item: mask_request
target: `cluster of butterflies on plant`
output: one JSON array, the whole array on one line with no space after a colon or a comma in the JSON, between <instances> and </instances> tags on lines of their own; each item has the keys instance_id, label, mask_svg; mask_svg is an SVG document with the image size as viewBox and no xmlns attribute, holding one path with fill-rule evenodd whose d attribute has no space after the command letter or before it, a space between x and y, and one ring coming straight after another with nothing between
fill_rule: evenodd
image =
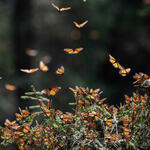
<instances>
[{"instance_id":1,"label":"cluster of butterflies on plant","mask_svg":"<svg viewBox=\"0 0 150 150\"><path fill-rule=\"evenodd\" d=\"M136 84L136 86L138 86L146 88L150 87L150 77L148 75L141 73L137 74L137 73L132 77L137 80L132 84ZM121 65L112 55L109 55L109 60L111 64L112 64L114 68L119 69L119 74L124 77L125 76L130 73L131 69L132 68L126 68ZM40 61L39 68L27 69L21 69L19 70L25 73L30 74L35 72L39 70L44 71L42 72L47 72L49 69L47 65L42 61ZM60 87L53 87L55 88L50 88L42 90L43 93L50 95L54 95L62 88ZM74 55L78 54L79 52L83 50L83 48L81 47L79 48L74 48L76 49L69 48L65 48L64 50L67 54ZM61 8L59 8L56 4L52 3L51 3L54 8L60 12L66 11L71 9L71 7ZM30 56L36 56L37 53L36 50L31 49L27 49L26 54ZM78 28L81 28L85 26L88 22L88 20L86 20L86 21L80 24L76 23L78 22L73 21L74 25ZM56 74L61 75L63 75L65 71L64 66L62 66L56 70ZM13 85L9 84L5 84L5 89L12 91L16 90L16 87ZM83 0L83 2L86 2L86 0ZM1 76L0 79L2 79Z\"/></svg>"}]
</instances>

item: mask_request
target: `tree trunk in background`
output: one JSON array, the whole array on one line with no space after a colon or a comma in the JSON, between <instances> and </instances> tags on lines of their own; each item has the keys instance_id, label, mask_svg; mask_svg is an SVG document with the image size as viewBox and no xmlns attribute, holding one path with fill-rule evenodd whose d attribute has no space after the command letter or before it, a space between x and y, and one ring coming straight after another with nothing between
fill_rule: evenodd
<instances>
[{"instance_id":1,"label":"tree trunk in background","mask_svg":"<svg viewBox=\"0 0 150 150\"><path fill-rule=\"evenodd\" d=\"M34 39L32 28L32 22L31 24L32 18L32 9L33 3L32 5L32 0L16 0L14 4L14 12L12 21L13 23L12 28L13 26L13 38L12 36L13 42L13 47L15 55L15 62L17 75L19 78L19 80L22 80L23 75L20 71L21 68L29 68L31 63L31 58L25 54L25 49L33 47ZM17 92L18 92L18 98L20 98L21 95L23 95L24 91L21 87L24 87L20 85L20 87ZM21 102L19 100L18 103L19 107L21 103L22 108L23 107ZM23 82L18 81L19 83L19 84ZM24 80L23 84L25 82Z\"/></svg>"}]
</instances>

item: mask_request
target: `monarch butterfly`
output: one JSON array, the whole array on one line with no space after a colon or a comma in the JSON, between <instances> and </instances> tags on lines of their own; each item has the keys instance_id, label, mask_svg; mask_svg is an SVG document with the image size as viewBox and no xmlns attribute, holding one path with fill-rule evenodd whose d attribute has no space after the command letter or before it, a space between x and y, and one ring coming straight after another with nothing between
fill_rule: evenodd
<instances>
[{"instance_id":1,"label":"monarch butterfly","mask_svg":"<svg viewBox=\"0 0 150 150\"><path fill-rule=\"evenodd\" d=\"M92 117L96 116L97 114L97 113L93 111L94 112L89 113L89 116Z\"/></svg>"},{"instance_id":2,"label":"monarch butterfly","mask_svg":"<svg viewBox=\"0 0 150 150\"><path fill-rule=\"evenodd\" d=\"M139 86L145 88L149 88L150 86L150 77L146 74L140 72L139 74L136 73L133 77L135 80L136 78L136 81L132 83L137 85L134 86Z\"/></svg>"},{"instance_id":3,"label":"monarch butterfly","mask_svg":"<svg viewBox=\"0 0 150 150\"><path fill-rule=\"evenodd\" d=\"M100 106L106 99L107 98L105 98L101 99L98 99L97 102Z\"/></svg>"},{"instance_id":4,"label":"monarch butterfly","mask_svg":"<svg viewBox=\"0 0 150 150\"><path fill-rule=\"evenodd\" d=\"M64 67L62 66L56 70L56 74L62 75L63 73L64 75Z\"/></svg>"},{"instance_id":5,"label":"monarch butterfly","mask_svg":"<svg viewBox=\"0 0 150 150\"><path fill-rule=\"evenodd\" d=\"M25 117L29 116L30 113L28 109L21 110L21 108L19 108L19 110L22 116Z\"/></svg>"},{"instance_id":6,"label":"monarch butterfly","mask_svg":"<svg viewBox=\"0 0 150 150\"><path fill-rule=\"evenodd\" d=\"M77 54L84 49L82 48L77 48L73 49L69 48L67 48L63 50L69 54Z\"/></svg>"},{"instance_id":7,"label":"monarch butterfly","mask_svg":"<svg viewBox=\"0 0 150 150\"><path fill-rule=\"evenodd\" d=\"M10 122L7 118L5 121L5 125L9 127L14 126L18 125L17 124L16 121L14 121Z\"/></svg>"},{"instance_id":8,"label":"monarch butterfly","mask_svg":"<svg viewBox=\"0 0 150 150\"><path fill-rule=\"evenodd\" d=\"M119 72L120 75L125 76L132 70L129 68L124 69L126 68L122 68Z\"/></svg>"},{"instance_id":9,"label":"monarch butterfly","mask_svg":"<svg viewBox=\"0 0 150 150\"><path fill-rule=\"evenodd\" d=\"M113 56L109 55L109 60L111 64L112 62L112 65L116 68L122 69L122 67L116 60Z\"/></svg>"},{"instance_id":10,"label":"monarch butterfly","mask_svg":"<svg viewBox=\"0 0 150 150\"><path fill-rule=\"evenodd\" d=\"M63 112L58 109L54 112L59 115L63 114Z\"/></svg>"},{"instance_id":11,"label":"monarch butterfly","mask_svg":"<svg viewBox=\"0 0 150 150\"><path fill-rule=\"evenodd\" d=\"M112 65L116 68L120 69L119 74L122 76L126 76L131 70L131 68L124 68L124 67L120 65L120 63L116 61L116 60L113 56L109 55L109 60Z\"/></svg>"},{"instance_id":12,"label":"monarch butterfly","mask_svg":"<svg viewBox=\"0 0 150 150\"><path fill-rule=\"evenodd\" d=\"M49 100L47 106L42 102L41 101L41 106L46 116L49 117L51 113L50 108L50 106L51 104Z\"/></svg>"},{"instance_id":13,"label":"monarch butterfly","mask_svg":"<svg viewBox=\"0 0 150 150\"><path fill-rule=\"evenodd\" d=\"M86 20L86 21L80 24L76 23L78 22L73 21L73 22L77 28L81 28L85 26L88 22L88 20Z\"/></svg>"},{"instance_id":14,"label":"monarch butterfly","mask_svg":"<svg viewBox=\"0 0 150 150\"><path fill-rule=\"evenodd\" d=\"M71 7L64 8L60 8L56 5L53 3L52 2L52 6L57 9L57 10L61 12L61 11L65 11L71 9Z\"/></svg>"},{"instance_id":15,"label":"monarch butterfly","mask_svg":"<svg viewBox=\"0 0 150 150\"><path fill-rule=\"evenodd\" d=\"M49 88L42 90L42 93L47 94L48 94L48 96L52 95L53 96L62 88L60 87L56 87L49 89Z\"/></svg>"},{"instance_id":16,"label":"monarch butterfly","mask_svg":"<svg viewBox=\"0 0 150 150\"><path fill-rule=\"evenodd\" d=\"M78 100L77 102L77 106L79 106L79 107L83 105L84 103L84 101L82 100Z\"/></svg>"},{"instance_id":17,"label":"monarch butterfly","mask_svg":"<svg viewBox=\"0 0 150 150\"><path fill-rule=\"evenodd\" d=\"M21 114L17 113L16 114L16 120L19 121L23 119L24 117L28 117L30 113L29 110L25 109L26 110L21 110L21 108L19 108L19 110Z\"/></svg>"},{"instance_id":18,"label":"monarch butterfly","mask_svg":"<svg viewBox=\"0 0 150 150\"><path fill-rule=\"evenodd\" d=\"M36 56L38 53L38 51L34 49L26 49L25 51L26 55L31 56Z\"/></svg>"},{"instance_id":19,"label":"monarch butterfly","mask_svg":"<svg viewBox=\"0 0 150 150\"><path fill-rule=\"evenodd\" d=\"M77 96L78 91L77 90L70 87L68 88L73 92L75 97Z\"/></svg>"},{"instance_id":20,"label":"monarch butterfly","mask_svg":"<svg viewBox=\"0 0 150 150\"><path fill-rule=\"evenodd\" d=\"M91 103L90 101L86 100L85 101L85 105L89 106Z\"/></svg>"},{"instance_id":21,"label":"monarch butterfly","mask_svg":"<svg viewBox=\"0 0 150 150\"><path fill-rule=\"evenodd\" d=\"M40 61L40 70L44 72L47 72L48 70L48 66L45 65L43 61Z\"/></svg>"},{"instance_id":22,"label":"monarch butterfly","mask_svg":"<svg viewBox=\"0 0 150 150\"><path fill-rule=\"evenodd\" d=\"M11 91L17 90L15 89L17 88L13 85L9 84L5 84L5 89Z\"/></svg>"},{"instance_id":23,"label":"monarch butterfly","mask_svg":"<svg viewBox=\"0 0 150 150\"><path fill-rule=\"evenodd\" d=\"M81 112L81 116L84 117L88 117L88 113L86 112Z\"/></svg>"},{"instance_id":24,"label":"monarch butterfly","mask_svg":"<svg viewBox=\"0 0 150 150\"><path fill-rule=\"evenodd\" d=\"M21 114L17 113L15 114L16 116L16 120L19 121L23 119L23 116Z\"/></svg>"},{"instance_id":25,"label":"monarch butterfly","mask_svg":"<svg viewBox=\"0 0 150 150\"><path fill-rule=\"evenodd\" d=\"M39 70L39 68L36 68L32 69L20 69L20 71L24 72L29 74L35 72Z\"/></svg>"}]
</instances>

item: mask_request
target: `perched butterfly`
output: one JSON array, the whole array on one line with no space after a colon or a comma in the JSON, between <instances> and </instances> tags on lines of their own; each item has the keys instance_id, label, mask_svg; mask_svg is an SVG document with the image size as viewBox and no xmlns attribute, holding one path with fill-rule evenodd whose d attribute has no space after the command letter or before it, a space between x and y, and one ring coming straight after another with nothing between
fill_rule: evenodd
<instances>
[{"instance_id":1,"label":"perched butterfly","mask_svg":"<svg viewBox=\"0 0 150 150\"><path fill-rule=\"evenodd\" d=\"M69 54L77 54L84 49L82 48L75 48L74 50L70 48L67 48L63 50Z\"/></svg>"},{"instance_id":2,"label":"perched butterfly","mask_svg":"<svg viewBox=\"0 0 150 150\"><path fill-rule=\"evenodd\" d=\"M59 8L58 6L53 3L52 2L52 6L58 10L59 11L65 11L71 9L71 7L63 8Z\"/></svg>"},{"instance_id":3,"label":"perched butterfly","mask_svg":"<svg viewBox=\"0 0 150 150\"><path fill-rule=\"evenodd\" d=\"M56 74L62 75L63 73L64 75L64 67L62 66L56 70Z\"/></svg>"},{"instance_id":4,"label":"perched butterfly","mask_svg":"<svg viewBox=\"0 0 150 150\"><path fill-rule=\"evenodd\" d=\"M124 67L120 65L120 63L116 61L116 60L113 56L109 55L109 60L112 65L116 68L120 69L119 73L121 76L125 76L132 70L129 68L124 68Z\"/></svg>"},{"instance_id":5,"label":"perched butterfly","mask_svg":"<svg viewBox=\"0 0 150 150\"><path fill-rule=\"evenodd\" d=\"M14 85L6 84L5 85L5 89L10 90L8 91L12 91L16 90L16 87Z\"/></svg>"},{"instance_id":6,"label":"perched butterfly","mask_svg":"<svg viewBox=\"0 0 150 150\"><path fill-rule=\"evenodd\" d=\"M33 69L21 69L19 70L26 73L30 73L28 74L35 72L39 70L39 68L35 68Z\"/></svg>"},{"instance_id":7,"label":"perched butterfly","mask_svg":"<svg viewBox=\"0 0 150 150\"><path fill-rule=\"evenodd\" d=\"M50 88L42 90L42 93L47 94L48 94L48 96L52 95L53 96L62 88L61 87L57 87L53 88L49 89Z\"/></svg>"},{"instance_id":8,"label":"perched butterfly","mask_svg":"<svg viewBox=\"0 0 150 150\"><path fill-rule=\"evenodd\" d=\"M44 72L47 72L48 70L48 66L45 65L43 61L40 61L40 70Z\"/></svg>"},{"instance_id":9,"label":"perched butterfly","mask_svg":"<svg viewBox=\"0 0 150 150\"><path fill-rule=\"evenodd\" d=\"M51 113L50 109L51 103L49 100L47 105L43 102L41 102L41 107L44 112L44 114L48 117L49 117Z\"/></svg>"},{"instance_id":10,"label":"perched butterfly","mask_svg":"<svg viewBox=\"0 0 150 150\"><path fill-rule=\"evenodd\" d=\"M149 88L150 86L150 77L148 75L141 72L138 74L136 73L133 77L135 80L136 78L136 81L132 83L135 84L135 86L138 86L144 88Z\"/></svg>"},{"instance_id":11,"label":"perched butterfly","mask_svg":"<svg viewBox=\"0 0 150 150\"><path fill-rule=\"evenodd\" d=\"M9 127L14 126L18 125L16 123L16 121L14 121L10 122L7 118L5 121L5 125Z\"/></svg>"},{"instance_id":12,"label":"perched butterfly","mask_svg":"<svg viewBox=\"0 0 150 150\"><path fill-rule=\"evenodd\" d=\"M73 21L73 22L77 28L81 28L85 26L88 22L88 20L86 20L86 21L80 24L76 23L78 22Z\"/></svg>"}]
</instances>

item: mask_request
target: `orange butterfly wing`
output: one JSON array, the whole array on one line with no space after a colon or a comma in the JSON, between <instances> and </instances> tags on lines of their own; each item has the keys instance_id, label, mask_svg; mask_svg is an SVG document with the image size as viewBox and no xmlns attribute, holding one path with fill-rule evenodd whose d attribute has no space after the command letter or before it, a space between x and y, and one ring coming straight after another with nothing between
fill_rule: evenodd
<instances>
[{"instance_id":1,"label":"orange butterfly wing","mask_svg":"<svg viewBox=\"0 0 150 150\"><path fill-rule=\"evenodd\" d=\"M66 8L61 8L60 11L64 11L72 9L70 8L72 7L68 7Z\"/></svg>"},{"instance_id":2,"label":"orange butterfly wing","mask_svg":"<svg viewBox=\"0 0 150 150\"><path fill-rule=\"evenodd\" d=\"M20 69L20 71L27 73L31 73L35 72L39 70L39 68L34 68L36 69Z\"/></svg>"},{"instance_id":3,"label":"orange butterfly wing","mask_svg":"<svg viewBox=\"0 0 150 150\"><path fill-rule=\"evenodd\" d=\"M123 67L117 62L112 65L116 68L123 69Z\"/></svg>"},{"instance_id":4,"label":"orange butterfly wing","mask_svg":"<svg viewBox=\"0 0 150 150\"><path fill-rule=\"evenodd\" d=\"M57 87L55 88L51 88L50 92L49 90L49 95L53 95L54 96L61 88L62 87Z\"/></svg>"},{"instance_id":5,"label":"orange butterfly wing","mask_svg":"<svg viewBox=\"0 0 150 150\"><path fill-rule=\"evenodd\" d=\"M48 67L42 62L44 61L40 61L40 70L46 72L48 71Z\"/></svg>"},{"instance_id":6,"label":"orange butterfly wing","mask_svg":"<svg viewBox=\"0 0 150 150\"><path fill-rule=\"evenodd\" d=\"M64 67L62 66L56 70L56 74L62 75L63 73L64 75Z\"/></svg>"},{"instance_id":7,"label":"orange butterfly wing","mask_svg":"<svg viewBox=\"0 0 150 150\"><path fill-rule=\"evenodd\" d=\"M16 90L16 87L14 85L6 84L5 85L5 89L10 90L8 91L12 91Z\"/></svg>"},{"instance_id":8,"label":"orange butterfly wing","mask_svg":"<svg viewBox=\"0 0 150 150\"><path fill-rule=\"evenodd\" d=\"M71 7L61 8L60 8L56 5L53 3L52 2L52 6L58 10L59 11L65 11L71 9Z\"/></svg>"},{"instance_id":9,"label":"orange butterfly wing","mask_svg":"<svg viewBox=\"0 0 150 150\"><path fill-rule=\"evenodd\" d=\"M112 62L112 65L116 68L122 69L122 67L116 60L113 56L109 55L109 60L111 64Z\"/></svg>"},{"instance_id":10,"label":"orange butterfly wing","mask_svg":"<svg viewBox=\"0 0 150 150\"><path fill-rule=\"evenodd\" d=\"M59 7L53 3L52 2L52 6L58 10L59 11L60 11Z\"/></svg>"},{"instance_id":11,"label":"orange butterfly wing","mask_svg":"<svg viewBox=\"0 0 150 150\"><path fill-rule=\"evenodd\" d=\"M109 55L109 60L111 64L112 62L112 64L116 63L116 60L113 56Z\"/></svg>"},{"instance_id":12,"label":"orange butterfly wing","mask_svg":"<svg viewBox=\"0 0 150 150\"><path fill-rule=\"evenodd\" d=\"M83 48L77 48L74 50L74 54L78 54L79 52L83 50Z\"/></svg>"},{"instance_id":13,"label":"orange butterfly wing","mask_svg":"<svg viewBox=\"0 0 150 150\"><path fill-rule=\"evenodd\" d=\"M77 90L74 89L70 87L68 88L73 92L76 97L77 95Z\"/></svg>"},{"instance_id":14,"label":"orange butterfly wing","mask_svg":"<svg viewBox=\"0 0 150 150\"><path fill-rule=\"evenodd\" d=\"M88 22L88 20L86 20L86 21L81 24L80 23L80 28L85 26Z\"/></svg>"},{"instance_id":15,"label":"orange butterfly wing","mask_svg":"<svg viewBox=\"0 0 150 150\"><path fill-rule=\"evenodd\" d=\"M73 22L77 28L80 28L80 24L76 23L78 22L73 21Z\"/></svg>"},{"instance_id":16,"label":"orange butterfly wing","mask_svg":"<svg viewBox=\"0 0 150 150\"><path fill-rule=\"evenodd\" d=\"M69 54L73 54L73 49L69 48L67 48L63 50Z\"/></svg>"}]
</instances>

